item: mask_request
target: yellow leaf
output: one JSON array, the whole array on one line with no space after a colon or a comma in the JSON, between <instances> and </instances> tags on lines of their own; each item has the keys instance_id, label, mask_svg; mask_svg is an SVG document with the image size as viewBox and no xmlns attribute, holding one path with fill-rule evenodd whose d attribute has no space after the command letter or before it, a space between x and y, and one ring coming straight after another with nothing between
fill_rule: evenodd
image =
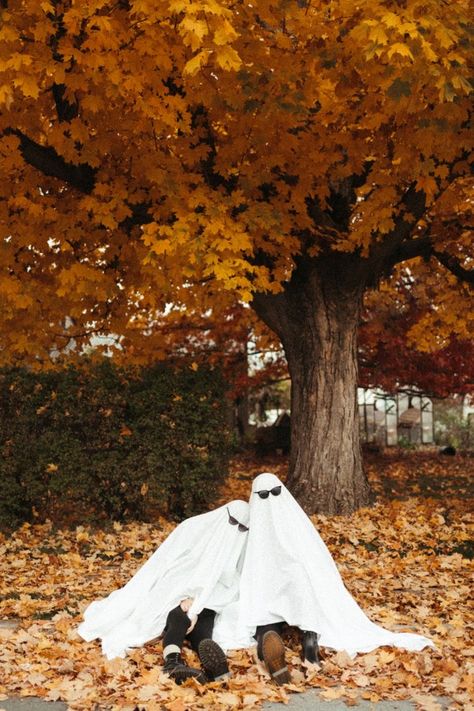
<instances>
[{"instance_id":1,"label":"yellow leaf","mask_svg":"<svg viewBox=\"0 0 474 711\"><path fill-rule=\"evenodd\" d=\"M109 213L108 214L102 215L100 220L102 225L109 228L109 229L113 229L117 228L118 224L117 220Z\"/></svg>"},{"instance_id":2,"label":"yellow leaf","mask_svg":"<svg viewBox=\"0 0 474 711\"><path fill-rule=\"evenodd\" d=\"M211 52L208 50L203 50L196 55L184 65L183 74L188 74L192 76L196 74L207 62L210 56Z\"/></svg>"},{"instance_id":3,"label":"yellow leaf","mask_svg":"<svg viewBox=\"0 0 474 711\"><path fill-rule=\"evenodd\" d=\"M229 21L224 19L219 25L218 29L215 31L213 39L215 44L219 45L223 45L228 44L235 40L239 35L232 26Z\"/></svg>"},{"instance_id":4,"label":"yellow leaf","mask_svg":"<svg viewBox=\"0 0 474 711\"><path fill-rule=\"evenodd\" d=\"M240 700L238 695L234 693L228 691L219 694L219 700L220 704L225 704L227 708L237 708L240 704Z\"/></svg>"},{"instance_id":5,"label":"yellow leaf","mask_svg":"<svg viewBox=\"0 0 474 711\"><path fill-rule=\"evenodd\" d=\"M76 541L79 542L87 542L91 539L88 532L84 530L82 526L78 526L76 530Z\"/></svg>"},{"instance_id":6,"label":"yellow leaf","mask_svg":"<svg viewBox=\"0 0 474 711\"><path fill-rule=\"evenodd\" d=\"M191 16L186 16L182 21L179 27L192 32L201 39L208 34L208 27L206 21L197 19Z\"/></svg>"},{"instance_id":7,"label":"yellow leaf","mask_svg":"<svg viewBox=\"0 0 474 711\"><path fill-rule=\"evenodd\" d=\"M330 688L323 690L325 691L320 692L320 696L327 700L333 700L340 699L345 693L345 689L342 687L336 688L332 687L334 688Z\"/></svg>"},{"instance_id":8,"label":"yellow leaf","mask_svg":"<svg viewBox=\"0 0 474 711\"><path fill-rule=\"evenodd\" d=\"M16 72L24 66L29 66L32 61L32 57L29 55L17 53L14 53L10 58L7 64L10 68L13 68Z\"/></svg>"},{"instance_id":9,"label":"yellow leaf","mask_svg":"<svg viewBox=\"0 0 474 711\"><path fill-rule=\"evenodd\" d=\"M370 681L368 676L364 674L358 673L353 676L352 679L356 685L360 687L364 687L369 686Z\"/></svg>"},{"instance_id":10,"label":"yellow leaf","mask_svg":"<svg viewBox=\"0 0 474 711\"><path fill-rule=\"evenodd\" d=\"M393 652L389 652L382 649L378 654L378 660L381 666L385 666L390 663L395 659L395 655Z\"/></svg>"},{"instance_id":11,"label":"yellow leaf","mask_svg":"<svg viewBox=\"0 0 474 711\"><path fill-rule=\"evenodd\" d=\"M186 702L181 699L176 699L166 704L166 707L167 711L186 711L190 710Z\"/></svg>"},{"instance_id":12,"label":"yellow leaf","mask_svg":"<svg viewBox=\"0 0 474 711\"><path fill-rule=\"evenodd\" d=\"M242 62L236 50L229 46L224 46L217 51L217 64L222 68L229 71L234 71L238 70L241 66Z\"/></svg>"},{"instance_id":13,"label":"yellow leaf","mask_svg":"<svg viewBox=\"0 0 474 711\"><path fill-rule=\"evenodd\" d=\"M425 55L430 62L437 62L439 58L437 54L433 51L432 47L428 42L424 41L422 41L422 45L423 51Z\"/></svg>"},{"instance_id":14,"label":"yellow leaf","mask_svg":"<svg viewBox=\"0 0 474 711\"><path fill-rule=\"evenodd\" d=\"M185 17L180 25L180 32L183 36L185 44L191 47L193 51L197 50L202 44L202 40L209 32L207 24L204 20L199 20L192 17Z\"/></svg>"},{"instance_id":15,"label":"yellow leaf","mask_svg":"<svg viewBox=\"0 0 474 711\"><path fill-rule=\"evenodd\" d=\"M21 76L17 76L13 81L14 86L20 88L24 96L27 97L38 98L40 89L37 82L36 76L33 74L22 74Z\"/></svg>"},{"instance_id":16,"label":"yellow leaf","mask_svg":"<svg viewBox=\"0 0 474 711\"><path fill-rule=\"evenodd\" d=\"M390 60L396 54L401 55L399 56L407 57L412 60L414 59L413 55L411 51L408 46L402 43L396 43L388 49L387 55Z\"/></svg>"},{"instance_id":17,"label":"yellow leaf","mask_svg":"<svg viewBox=\"0 0 474 711\"><path fill-rule=\"evenodd\" d=\"M451 80L453 87L457 89L462 89L466 94L470 94L473 88L469 81L460 75L455 75Z\"/></svg>"},{"instance_id":18,"label":"yellow leaf","mask_svg":"<svg viewBox=\"0 0 474 711\"><path fill-rule=\"evenodd\" d=\"M441 45L445 50L455 44L455 39L448 29L440 23L436 30L436 36Z\"/></svg>"},{"instance_id":19,"label":"yellow leaf","mask_svg":"<svg viewBox=\"0 0 474 711\"><path fill-rule=\"evenodd\" d=\"M353 666L354 661L344 650L340 650L334 655L333 660L334 663L341 668L344 668L348 666Z\"/></svg>"},{"instance_id":20,"label":"yellow leaf","mask_svg":"<svg viewBox=\"0 0 474 711\"><path fill-rule=\"evenodd\" d=\"M434 177L427 175L429 176L420 176L417 181L416 187L417 191L424 191L428 199L430 202L432 198L438 190L437 182Z\"/></svg>"},{"instance_id":21,"label":"yellow leaf","mask_svg":"<svg viewBox=\"0 0 474 711\"><path fill-rule=\"evenodd\" d=\"M398 27L401 23L400 17L394 13L393 12L389 12L382 16L382 21L385 25L387 27L391 28Z\"/></svg>"},{"instance_id":22,"label":"yellow leaf","mask_svg":"<svg viewBox=\"0 0 474 711\"><path fill-rule=\"evenodd\" d=\"M156 239L152 242L151 247L152 251L156 254L163 254L170 250L171 246L171 240L167 239Z\"/></svg>"},{"instance_id":23,"label":"yellow leaf","mask_svg":"<svg viewBox=\"0 0 474 711\"><path fill-rule=\"evenodd\" d=\"M369 32L369 39L381 45L388 43L388 38L386 33L382 26L379 25L375 27L372 27Z\"/></svg>"},{"instance_id":24,"label":"yellow leaf","mask_svg":"<svg viewBox=\"0 0 474 711\"><path fill-rule=\"evenodd\" d=\"M13 95L11 89L8 85L4 84L5 85L0 85L0 105L4 104L8 110L13 102Z\"/></svg>"}]
</instances>

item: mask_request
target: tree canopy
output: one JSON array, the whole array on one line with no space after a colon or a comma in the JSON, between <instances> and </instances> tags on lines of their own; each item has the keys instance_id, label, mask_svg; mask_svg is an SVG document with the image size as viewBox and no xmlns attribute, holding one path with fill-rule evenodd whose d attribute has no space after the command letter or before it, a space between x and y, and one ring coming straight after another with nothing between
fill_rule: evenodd
<instances>
[{"instance_id":1,"label":"tree canopy","mask_svg":"<svg viewBox=\"0 0 474 711\"><path fill-rule=\"evenodd\" d=\"M2 0L0 39L0 172L2 359L47 356L53 344L63 348L72 336L82 343L94 332L120 334L129 357L143 347L148 354L159 348L159 333L153 331L154 317L171 305L200 312L226 310L237 298L249 301L255 291L277 293L290 275L300 254L316 257L326 252L357 253L370 262L373 281L390 272L395 262L421 254L417 267L426 282L434 283L442 314L435 315L439 326L466 335L473 324L450 270L472 281L468 225L472 207L469 165L468 3L409 0L403 3L351 0L256 4L218 0L52 1Z\"/></svg>"}]
</instances>

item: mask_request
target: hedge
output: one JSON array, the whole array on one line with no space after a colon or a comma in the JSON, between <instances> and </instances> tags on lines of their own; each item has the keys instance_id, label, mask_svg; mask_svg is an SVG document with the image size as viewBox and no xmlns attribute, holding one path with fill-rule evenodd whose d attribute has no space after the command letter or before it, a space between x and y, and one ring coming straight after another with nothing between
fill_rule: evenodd
<instances>
[{"instance_id":1,"label":"hedge","mask_svg":"<svg viewBox=\"0 0 474 711\"><path fill-rule=\"evenodd\" d=\"M72 522L98 518L121 520L133 518L147 520L158 513L180 519L207 509L216 495L218 486L226 475L231 440L226 424L225 384L218 372L204 368L177 367L163 364L138 371L117 368L108 360L98 365L37 373L25 369L3 368L0 374L0 528L8 529L27 521L54 518L56 513L67 511Z\"/></svg>"}]
</instances>

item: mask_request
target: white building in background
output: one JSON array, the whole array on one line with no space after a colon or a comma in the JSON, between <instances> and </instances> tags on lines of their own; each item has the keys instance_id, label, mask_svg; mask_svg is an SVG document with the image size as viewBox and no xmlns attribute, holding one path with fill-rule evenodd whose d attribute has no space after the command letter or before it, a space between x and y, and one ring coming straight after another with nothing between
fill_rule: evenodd
<instances>
[{"instance_id":1,"label":"white building in background","mask_svg":"<svg viewBox=\"0 0 474 711\"><path fill-rule=\"evenodd\" d=\"M378 389L358 388L358 404L360 433L362 442L372 443L382 447L401 444L410 445L434 444L434 424L433 401L422 393L406 389L393 395L388 394ZM275 424L283 412L289 413L289 407L282 404L282 407L274 406L270 408L265 408L265 417L263 422L254 411L250 413L249 422L251 426L270 427Z\"/></svg>"},{"instance_id":2,"label":"white building in background","mask_svg":"<svg viewBox=\"0 0 474 711\"><path fill-rule=\"evenodd\" d=\"M433 401L421 392L407 389L401 390L392 396L378 389L372 389L358 388L358 400L360 429L362 441L375 443L381 446L394 446L400 443L413 444L434 444L434 436Z\"/></svg>"}]
</instances>

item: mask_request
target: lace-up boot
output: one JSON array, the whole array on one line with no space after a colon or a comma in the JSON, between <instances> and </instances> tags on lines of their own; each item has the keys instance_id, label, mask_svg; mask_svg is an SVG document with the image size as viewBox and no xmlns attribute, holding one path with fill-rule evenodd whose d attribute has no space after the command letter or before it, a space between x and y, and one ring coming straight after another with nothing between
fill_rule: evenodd
<instances>
[{"instance_id":1,"label":"lace-up boot","mask_svg":"<svg viewBox=\"0 0 474 711\"><path fill-rule=\"evenodd\" d=\"M211 639L204 639L199 643L198 650L198 654L202 664L205 674L210 681L219 681L228 678L230 674L225 653L217 643Z\"/></svg>"},{"instance_id":2,"label":"lace-up boot","mask_svg":"<svg viewBox=\"0 0 474 711\"><path fill-rule=\"evenodd\" d=\"M183 660L180 653L170 653L165 658L165 662L162 670L169 675L178 685L182 683L187 679L192 678L196 678L197 682L204 683L208 680L202 670L194 668L188 666Z\"/></svg>"}]
</instances>

